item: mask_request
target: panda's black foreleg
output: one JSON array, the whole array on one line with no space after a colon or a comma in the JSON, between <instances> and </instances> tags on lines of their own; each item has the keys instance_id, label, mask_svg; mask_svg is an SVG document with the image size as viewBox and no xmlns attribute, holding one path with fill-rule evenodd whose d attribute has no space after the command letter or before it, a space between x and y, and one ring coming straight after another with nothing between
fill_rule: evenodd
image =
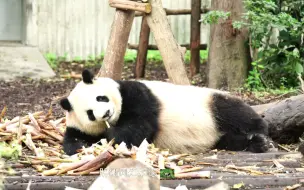
<instances>
[{"instance_id":1,"label":"panda's black foreleg","mask_svg":"<svg viewBox=\"0 0 304 190\"><path fill-rule=\"evenodd\" d=\"M125 142L128 148L131 148L132 146L133 145L138 147L143 141L145 139L150 143L152 143L154 137L157 132L157 125L147 119L130 117L129 118L125 118L121 119L120 120L115 126L108 129L107 134L107 139L115 139L115 144L120 144L121 142ZM144 118L148 118L150 117L146 117Z\"/></svg>"},{"instance_id":2,"label":"panda's black foreleg","mask_svg":"<svg viewBox=\"0 0 304 190\"><path fill-rule=\"evenodd\" d=\"M94 136L88 135L82 132L75 128L69 127L67 127L64 137L63 144L63 148L64 152L68 155L72 155L77 153L77 150L83 148L81 147L86 147L90 146L94 143L98 142L102 137L100 136Z\"/></svg>"}]
</instances>

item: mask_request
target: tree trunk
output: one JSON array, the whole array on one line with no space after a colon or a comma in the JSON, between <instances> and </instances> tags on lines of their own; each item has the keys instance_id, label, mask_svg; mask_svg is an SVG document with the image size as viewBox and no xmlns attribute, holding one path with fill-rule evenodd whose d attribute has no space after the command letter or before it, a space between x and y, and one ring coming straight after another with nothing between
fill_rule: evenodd
<instances>
[{"instance_id":1,"label":"tree trunk","mask_svg":"<svg viewBox=\"0 0 304 190\"><path fill-rule=\"evenodd\" d=\"M200 15L201 5L201 0L191 0L191 38L190 36L191 49L190 68L190 73L192 78L195 74L199 73L200 63L200 22L199 22L201 14Z\"/></svg>"},{"instance_id":2,"label":"tree trunk","mask_svg":"<svg viewBox=\"0 0 304 190\"><path fill-rule=\"evenodd\" d=\"M110 35L102 67L97 75L99 77L108 77L117 80L121 79L121 75L123 67L124 59L125 54L132 25L134 19L134 15L135 11L127 10L122 10L116 9L115 17L114 18L111 29L111 35Z\"/></svg>"},{"instance_id":3,"label":"tree trunk","mask_svg":"<svg viewBox=\"0 0 304 190\"><path fill-rule=\"evenodd\" d=\"M211 3L212 10L216 10L227 11L231 12L231 16L225 21L221 21L217 24L211 25L210 40L210 44L208 60L207 74L208 86L212 88L226 88L230 90L240 87L243 85L247 76L248 67L250 60L250 52L248 42L248 30L246 29L239 30L233 29L232 22L237 20L241 20L241 16L244 11L242 0L212 0L212 5Z\"/></svg>"},{"instance_id":4,"label":"tree trunk","mask_svg":"<svg viewBox=\"0 0 304 190\"><path fill-rule=\"evenodd\" d=\"M170 81L176 84L186 85L190 85L190 82L187 76L186 70L184 64L184 56L185 50L181 47L180 47L175 39L171 29L170 25L166 16L166 13L163 8L161 0L148 0L151 4L152 8L151 14L147 15L147 21L150 28L153 33L156 43L159 49L161 55L163 59L164 64L169 77Z\"/></svg>"},{"instance_id":5,"label":"tree trunk","mask_svg":"<svg viewBox=\"0 0 304 190\"><path fill-rule=\"evenodd\" d=\"M142 19L141 29L140 34L139 45L137 55L135 70L134 74L136 79L144 77L145 73L145 69L147 54L149 41L150 29L148 25L147 20L145 16L143 16Z\"/></svg>"}]
</instances>

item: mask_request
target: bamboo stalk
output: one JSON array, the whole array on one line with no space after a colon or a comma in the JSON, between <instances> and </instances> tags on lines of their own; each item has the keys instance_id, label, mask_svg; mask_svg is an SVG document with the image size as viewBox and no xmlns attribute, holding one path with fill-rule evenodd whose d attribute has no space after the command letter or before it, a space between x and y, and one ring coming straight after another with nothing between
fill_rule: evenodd
<instances>
[{"instance_id":1,"label":"bamboo stalk","mask_svg":"<svg viewBox=\"0 0 304 190\"><path fill-rule=\"evenodd\" d=\"M42 129L43 132L48 135L52 137L61 142L63 142L63 137L58 134L55 133L51 131L49 131Z\"/></svg>"},{"instance_id":2,"label":"bamboo stalk","mask_svg":"<svg viewBox=\"0 0 304 190\"><path fill-rule=\"evenodd\" d=\"M5 115L7 110L7 106L4 106L4 107L1 112L0 117L0 121L1 123L2 119Z\"/></svg>"}]
</instances>

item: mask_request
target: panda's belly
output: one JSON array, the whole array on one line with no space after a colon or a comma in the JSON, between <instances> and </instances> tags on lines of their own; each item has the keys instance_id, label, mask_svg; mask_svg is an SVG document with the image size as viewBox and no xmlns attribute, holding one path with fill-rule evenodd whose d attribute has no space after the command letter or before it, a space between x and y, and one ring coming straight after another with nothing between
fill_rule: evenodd
<instances>
[{"instance_id":1,"label":"panda's belly","mask_svg":"<svg viewBox=\"0 0 304 190\"><path fill-rule=\"evenodd\" d=\"M173 118L169 118L163 119L159 132L154 142L157 147L166 149L170 149L170 152L175 153L200 153L204 152L213 146L220 137L219 131L214 127L212 123L208 123L208 121L198 120L194 121L190 119L188 120L185 118L177 118L171 117Z\"/></svg>"},{"instance_id":2,"label":"panda's belly","mask_svg":"<svg viewBox=\"0 0 304 190\"><path fill-rule=\"evenodd\" d=\"M210 105L212 105L212 94L217 91L211 89L194 87L194 86L173 85L168 83L150 82L145 82L160 102L161 104L159 119L159 132L154 141L155 145L160 148L169 148L172 153L198 153L203 152L213 146L220 137L220 134L217 129L211 112Z\"/></svg>"},{"instance_id":3,"label":"panda's belly","mask_svg":"<svg viewBox=\"0 0 304 190\"><path fill-rule=\"evenodd\" d=\"M217 141L221 135L217 129L211 114L209 108L205 106L200 106L201 101L199 101L195 104L184 104L182 103L178 105L168 105L162 109L159 120L159 132L154 142L157 147L162 148L169 148L171 152L176 153L200 153L205 151L212 147Z\"/></svg>"}]
</instances>

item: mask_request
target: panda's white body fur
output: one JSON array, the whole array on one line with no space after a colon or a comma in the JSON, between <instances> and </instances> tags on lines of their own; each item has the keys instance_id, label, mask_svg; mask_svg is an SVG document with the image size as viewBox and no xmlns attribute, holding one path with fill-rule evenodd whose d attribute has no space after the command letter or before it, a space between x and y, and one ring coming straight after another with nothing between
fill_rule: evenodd
<instances>
[{"instance_id":1,"label":"panda's white body fur","mask_svg":"<svg viewBox=\"0 0 304 190\"><path fill-rule=\"evenodd\" d=\"M139 137L142 140L154 130L153 143L160 148L168 148L173 153L197 153L204 152L209 149L215 147L223 135L227 134L220 143L219 147L226 147L225 143L231 140L232 145L227 145L227 149L239 150L242 142L244 144L251 142L248 145L252 151L262 152L267 150L265 138L257 135L267 135L265 122L247 105L235 98L230 96L225 92L213 89L191 86L177 85L165 82L156 81L118 82L108 78L98 78L94 80L83 74L84 81L81 81L73 90L67 100L69 106L61 105L68 110L66 121L69 129L73 128L85 133L87 141L91 137L101 137L105 133L108 138L117 136L118 139L124 139L130 143L135 142L138 144ZM70 149L74 141L70 140L75 136L80 139L82 135L75 130L65 135L66 142L66 150ZM126 97L134 106L135 111L129 113L127 109L122 107L123 101L128 104ZM96 96L108 96L109 102L96 102ZM105 120L107 120L115 132L106 132L106 128ZM88 119L87 110L91 110L90 114L94 121ZM148 113L153 111L158 114L158 118L154 113L147 116L143 114ZM103 117L107 111L110 116L103 119ZM157 107L150 105L157 102L159 103ZM125 133L119 134L122 130L130 130ZM244 118L233 118L236 114ZM153 119L157 121L156 126L153 126ZM257 138L251 139L252 138L256 134ZM145 109L144 105L150 108ZM148 93L150 98L146 98ZM141 101L141 105L136 105ZM231 109L231 114L227 108ZM240 126L245 124L249 126ZM246 132L237 132L242 130ZM257 146L263 146L258 149ZM122 94L123 90L127 91ZM130 117L134 117L133 121ZM222 122L227 122L227 125Z\"/></svg>"},{"instance_id":2,"label":"panda's white body fur","mask_svg":"<svg viewBox=\"0 0 304 190\"><path fill-rule=\"evenodd\" d=\"M158 81L139 81L147 86L152 92L161 102L160 118L159 119L161 133L155 138L155 146L162 148L168 148L173 152L182 152L186 153L190 151L193 152L203 152L214 145L216 141L218 141L221 135L220 131L216 129L216 125L214 119L210 114L211 110L210 111L211 98L213 93L224 93L220 91L208 88L202 88L194 86L175 85L175 84ZM188 101L180 101L184 99ZM188 150L190 146L192 150Z\"/></svg>"}]
</instances>

